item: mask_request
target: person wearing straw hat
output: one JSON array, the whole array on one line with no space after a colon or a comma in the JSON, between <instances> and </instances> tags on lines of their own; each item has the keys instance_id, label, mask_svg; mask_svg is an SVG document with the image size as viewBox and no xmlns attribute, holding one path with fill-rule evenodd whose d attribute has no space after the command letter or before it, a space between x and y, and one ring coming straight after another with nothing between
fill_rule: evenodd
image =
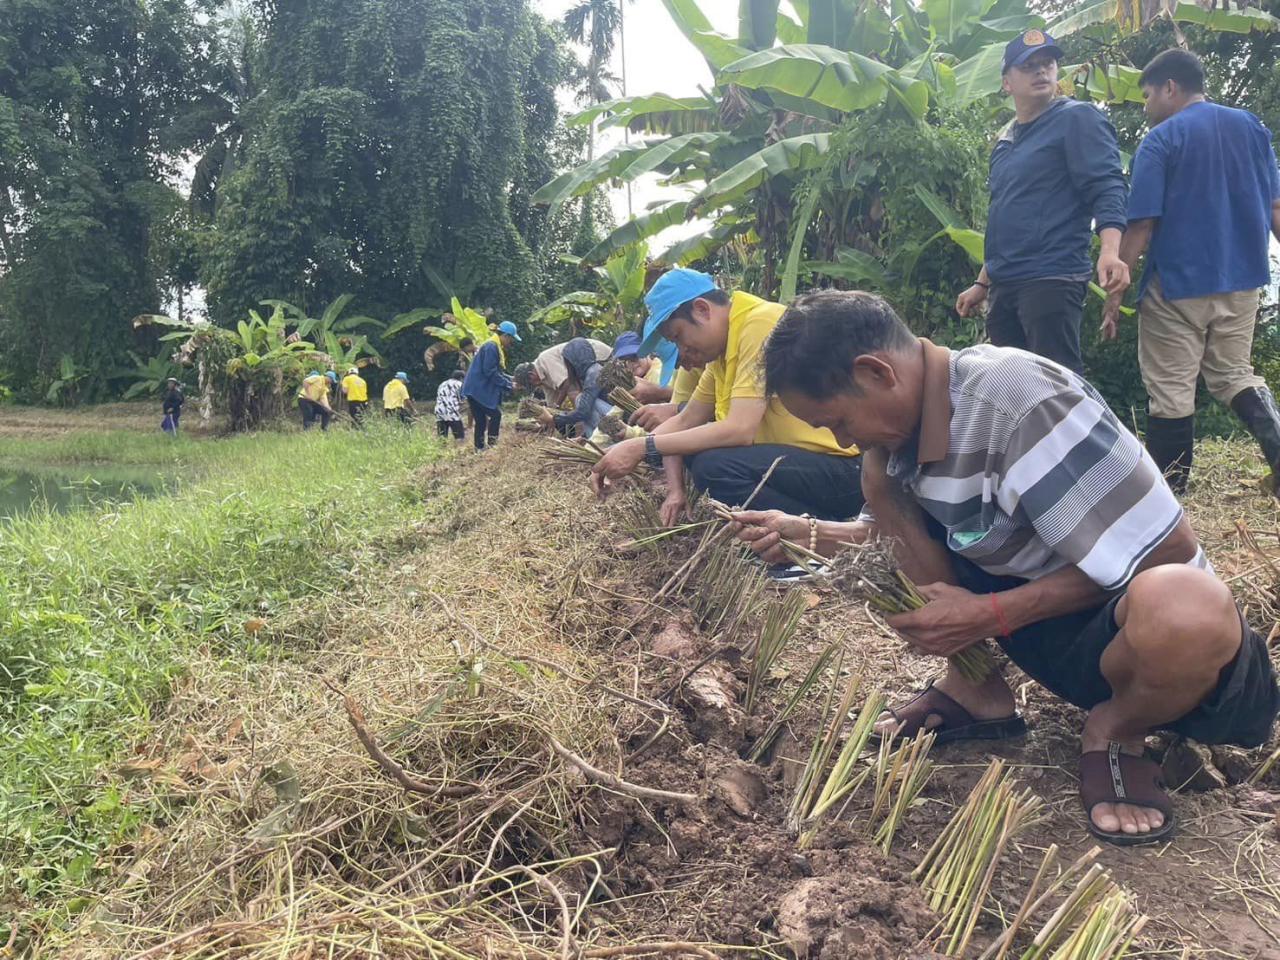
<instances>
[{"instance_id":1,"label":"person wearing straw hat","mask_svg":"<svg viewBox=\"0 0 1280 960\"><path fill-rule=\"evenodd\" d=\"M740 291L731 295L720 289L710 275L687 268L673 268L658 279L644 298L649 311L641 353L649 353L664 336L678 346L681 363L706 367L687 406L644 439L627 439L613 446L592 469L591 482L598 496L606 496L611 482L632 473L644 460L667 471L667 495L660 512L664 524L673 525L686 510L684 475L687 466L695 486L727 505L742 504L755 493L754 506L829 519L854 517L862 506L858 449L842 447L829 431L811 428L765 395L758 365L761 348L786 308Z\"/></svg>"},{"instance_id":2,"label":"person wearing straw hat","mask_svg":"<svg viewBox=\"0 0 1280 960\"><path fill-rule=\"evenodd\" d=\"M356 427L362 427L368 404L368 388L367 383L360 375L357 367L351 366L341 381L341 392L346 400L351 418Z\"/></svg>"},{"instance_id":3,"label":"person wearing straw hat","mask_svg":"<svg viewBox=\"0 0 1280 960\"><path fill-rule=\"evenodd\" d=\"M1119 257L1120 236L1125 224L1126 187L1115 130L1100 108L1059 95L1058 66L1064 52L1048 33L1031 28L1007 43L1002 62L1002 89L1012 98L1016 116L998 136L989 161L990 206L985 232L984 263L975 282L958 296L955 309L963 318L975 313L983 302L990 300L986 318L988 338L996 345L1018 347L1049 358L1079 373L1083 370L1080 329L1090 272L1091 233L1097 231L1101 244L1097 268L1098 281L1107 291L1122 290L1129 284L1129 269Z\"/></svg>"},{"instance_id":4,"label":"person wearing straw hat","mask_svg":"<svg viewBox=\"0 0 1280 960\"><path fill-rule=\"evenodd\" d=\"M314 369L305 377L297 395L297 401L302 417L303 431L311 429L317 419L321 422L321 431L327 431L329 424L334 412L329 402L329 378Z\"/></svg>"},{"instance_id":5,"label":"person wearing straw hat","mask_svg":"<svg viewBox=\"0 0 1280 960\"><path fill-rule=\"evenodd\" d=\"M414 405L408 389L408 376L406 372L400 371L384 386L383 395L383 408L384 416L397 415L402 423L411 423L414 411Z\"/></svg>"},{"instance_id":6,"label":"person wearing straw hat","mask_svg":"<svg viewBox=\"0 0 1280 960\"><path fill-rule=\"evenodd\" d=\"M505 395L515 389L512 379L506 372L506 350L522 340L514 322L504 321L498 325L496 333L479 348L467 369L463 384L463 395L467 400L473 416L475 450L481 450L496 443L501 425L501 404Z\"/></svg>"},{"instance_id":7,"label":"person wearing straw hat","mask_svg":"<svg viewBox=\"0 0 1280 960\"><path fill-rule=\"evenodd\" d=\"M1173 836L1174 812L1158 765L1142 756L1147 734L1164 729L1206 744L1262 745L1270 736L1280 705L1280 692L1264 638L1249 627L1226 585L1215 576L1179 503L1145 449L1088 382L1059 364L1024 351L985 344L954 351L916 337L883 299L864 292L822 291L794 300L764 348L765 389L800 418L866 450L862 479L868 505L860 529L819 529L818 543L866 539L871 533L892 541L894 558L927 603L886 621L920 654L949 658L994 637L1013 662L1049 692L1089 712L1081 734L1080 794L1091 834L1121 846L1164 841ZM887 712L877 725L881 735L910 737L929 729L939 743L1010 738L1026 731L1013 694L998 671L976 681L952 667L915 697ZM778 519L737 514L745 528L775 527L765 536L745 537L758 552L777 549Z\"/></svg>"}]
</instances>

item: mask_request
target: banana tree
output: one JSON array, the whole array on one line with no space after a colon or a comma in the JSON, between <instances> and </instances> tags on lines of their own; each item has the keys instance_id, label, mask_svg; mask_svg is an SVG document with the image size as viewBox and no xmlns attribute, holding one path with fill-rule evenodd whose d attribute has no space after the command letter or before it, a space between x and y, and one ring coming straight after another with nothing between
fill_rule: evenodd
<instances>
[{"instance_id":1,"label":"banana tree","mask_svg":"<svg viewBox=\"0 0 1280 960\"><path fill-rule=\"evenodd\" d=\"M477 346L485 342L491 335L488 317L479 311L463 305L456 297L451 297L451 311L442 315L442 325L427 325L423 331L438 340L424 351L424 363L428 371L434 370L436 360L442 355L460 350L463 342L469 340Z\"/></svg>"},{"instance_id":2,"label":"banana tree","mask_svg":"<svg viewBox=\"0 0 1280 960\"><path fill-rule=\"evenodd\" d=\"M573 337L589 331L605 336L618 333L636 325L641 315L646 277L649 268L648 245L642 242L627 247L612 256L601 266L591 266L585 258L563 257L567 261L592 270L600 287L600 291L574 291L564 295L537 311L528 318L528 324L560 328L562 334Z\"/></svg>"},{"instance_id":3,"label":"banana tree","mask_svg":"<svg viewBox=\"0 0 1280 960\"><path fill-rule=\"evenodd\" d=\"M713 71L715 88L700 98L653 93L598 103L569 122L624 127L650 136L618 148L556 178L535 194L535 201L556 206L609 182L627 182L651 173L685 189L687 195L658 204L621 224L587 253L584 259L595 264L673 225L700 218L710 222L707 230L656 254L658 264L681 263L744 239L755 244L764 262L765 285L772 288L776 265L782 264L784 293L793 291L814 226L840 205L854 167L847 155L830 158L831 135L868 112L890 123L931 123L935 108L958 108L999 94L1002 51L1009 38L1046 22L1021 0L890 0L884 5L851 0L802 0L783 7L775 0L741 0L738 35L718 34L694 0L662 0L670 16ZM1107 61L1108 45L1157 19L1226 31L1272 30L1276 19L1256 9L1224 9L1177 0L1132 3L1115 0L1088 0L1057 17L1047 28L1059 39L1079 33L1098 43L1099 54L1092 62L1068 65L1063 71L1064 92L1111 102L1140 100L1135 68Z\"/></svg>"}]
</instances>

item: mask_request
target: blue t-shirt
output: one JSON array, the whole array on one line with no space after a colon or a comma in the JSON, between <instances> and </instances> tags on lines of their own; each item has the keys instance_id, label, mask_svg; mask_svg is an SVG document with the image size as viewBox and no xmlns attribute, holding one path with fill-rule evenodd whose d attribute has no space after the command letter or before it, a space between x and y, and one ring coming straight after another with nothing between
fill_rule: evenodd
<instances>
[{"instance_id":1,"label":"blue t-shirt","mask_svg":"<svg viewBox=\"0 0 1280 960\"><path fill-rule=\"evenodd\" d=\"M1126 189L1115 132L1105 115L1091 104L1060 97L1037 118L1026 124L1011 123L1002 133L992 151L989 168L990 205L985 234L985 266L992 281L999 284L1034 279L1087 279L1091 273L1090 247L1091 229L1124 228Z\"/></svg>"},{"instance_id":2,"label":"blue t-shirt","mask_svg":"<svg viewBox=\"0 0 1280 960\"><path fill-rule=\"evenodd\" d=\"M1127 215L1129 221L1158 218L1149 247L1143 285L1158 272L1164 297L1173 300L1261 288L1269 283L1269 238L1272 202L1280 195L1280 177L1269 131L1253 113L1208 102L1193 103L1148 132L1134 157Z\"/></svg>"}]
</instances>

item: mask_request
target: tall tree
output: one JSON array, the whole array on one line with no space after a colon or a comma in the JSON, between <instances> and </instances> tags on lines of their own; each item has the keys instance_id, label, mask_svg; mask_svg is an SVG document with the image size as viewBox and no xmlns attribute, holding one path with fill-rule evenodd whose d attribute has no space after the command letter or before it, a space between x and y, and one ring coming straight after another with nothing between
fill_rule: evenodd
<instances>
[{"instance_id":1,"label":"tall tree","mask_svg":"<svg viewBox=\"0 0 1280 960\"><path fill-rule=\"evenodd\" d=\"M364 311L378 313L447 302L449 292L496 307L500 314L523 318L538 297L538 263L530 244L546 215L532 209L527 198L543 173L559 121L554 92L567 74L556 33L530 11L526 0L265 0L258 9L264 25L260 91L242 120L246 142L243 165L229 179L203 270L211 308L217 318L230 319L263 297L283 297L306 308L352 291Z\"/></svg>"},{"instance_id":2,"label":"tall tree","mask_svg":"<svg viewBox=\"0 0 1280 960\"><path fill-rule=\"evenodd\" d=\"M205 31L187 0L0 0L0 362L11 385L27 395L42 395L48 384L73 368L92 390L103 383L96 374L124 363L132 340L128 318L160 307L151 237L153 224L172 214L178 143L169 135L194 98L204 61Z\"/></svg>"}]
</instances>

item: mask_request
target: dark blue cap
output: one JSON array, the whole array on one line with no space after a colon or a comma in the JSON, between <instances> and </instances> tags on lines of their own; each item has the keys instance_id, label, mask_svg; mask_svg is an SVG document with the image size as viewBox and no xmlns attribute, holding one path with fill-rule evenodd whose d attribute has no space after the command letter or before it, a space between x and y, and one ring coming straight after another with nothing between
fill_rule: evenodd
<instances>
[{"instance_id":1,"label":"dark blue cap","mask_svg":"<svg viewBox=\"0 0 1280 960\"><path fill-rule=\"evenodd\" d=\"M1056 60L1062 60L1064 53L1051 36L1038 29L1029 29L1012 40L1006 45L1002 67L1002 74L1012 67L1021 64L1034 54L1045 50L1052 51Z\"/></svg>"},{"instance_id":2,"label":"dark blue cap","mask_svg":"<svg viewBox=\"0 0 1280 960\"><path fill-rule=\"evenodd\" d=\"M640 334L630 331L626 331L618 336L613 345L612 357L616 359L630 359L640 355L641 339Z\"/></svg>"}]
</instances>

